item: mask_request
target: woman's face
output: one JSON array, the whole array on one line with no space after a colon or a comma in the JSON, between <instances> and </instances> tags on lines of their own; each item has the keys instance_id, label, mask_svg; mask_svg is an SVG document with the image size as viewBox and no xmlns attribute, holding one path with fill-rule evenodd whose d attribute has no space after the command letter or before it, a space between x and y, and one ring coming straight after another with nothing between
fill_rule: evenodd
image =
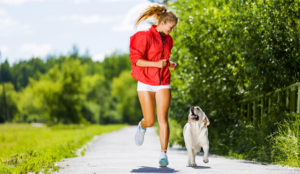
<instances>
[{"instance_id":1,"label":"woman's face","mask_svg":"<svg viewBox=\"0 0 300 174\"><path fill-rule=\"evenodd\" d=\"M172 22L168 21L166 22L161 22L160 25L161 31L165 34L171 34L169 33L173 30L177 23L173 21Z\"/></svg>"}]
</instances>

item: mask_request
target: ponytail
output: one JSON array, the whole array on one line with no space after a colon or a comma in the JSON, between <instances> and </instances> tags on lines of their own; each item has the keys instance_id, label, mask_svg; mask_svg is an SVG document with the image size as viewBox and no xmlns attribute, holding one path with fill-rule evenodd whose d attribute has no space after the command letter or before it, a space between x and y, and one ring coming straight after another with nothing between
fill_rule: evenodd
<instances>
[{"instance_id":1,"label":"ponytail","mask_svg":"<svg viewBox=\"0 0 300 174\"><path fill-rule=\"evenodd\" d=\"M177 23L178 19L176 15L172 12L171 11L167 12L167 8L165 6L156 4L148 7L139 17L136 22L135 26L137 26L140 22L144 21L150 17L154 17L156 20L159 25L162 22L172 21Z\"/></svg>"}]
</instances>

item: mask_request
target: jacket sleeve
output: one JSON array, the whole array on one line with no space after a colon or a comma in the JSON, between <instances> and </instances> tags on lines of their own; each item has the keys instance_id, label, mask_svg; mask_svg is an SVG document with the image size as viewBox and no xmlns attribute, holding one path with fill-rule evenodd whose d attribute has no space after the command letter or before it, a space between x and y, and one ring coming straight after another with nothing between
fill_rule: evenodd
<instances>
[{"instance_id":1,"label":"jacket sleeve","mask_svg":"<svg viewBox=\"0 0 300 174\"><path fill-rule=\"evenodd\" d=\"M130 52L129 56L131 61L131 64L135 65L137 61L141 58L145 59L146 50L147 46L147 40L146 33L141 31L133 35L130 39Z\"/></svg>"}]
</instances>

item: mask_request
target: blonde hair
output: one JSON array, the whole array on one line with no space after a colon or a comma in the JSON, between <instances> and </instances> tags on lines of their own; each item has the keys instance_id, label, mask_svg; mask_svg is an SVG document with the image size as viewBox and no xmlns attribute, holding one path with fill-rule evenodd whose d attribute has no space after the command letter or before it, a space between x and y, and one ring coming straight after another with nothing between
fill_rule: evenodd
<instances>
[{"instance_id":1,"label":"blonde hair","mask_svg":"<svg viewBox=\"0 0 300 174\"><path fill-rule=\"evenodd\" d=\"M144 21L150 17L154 17L156 20L159 25L162 22L176 22L177 24L178 19L176 15L172 12L171 11L167 11L167 8L165 6L156 4L148 7L139 17L136 22L135 26L137 26L140 22Z\"/></svg>"}]
</instances>

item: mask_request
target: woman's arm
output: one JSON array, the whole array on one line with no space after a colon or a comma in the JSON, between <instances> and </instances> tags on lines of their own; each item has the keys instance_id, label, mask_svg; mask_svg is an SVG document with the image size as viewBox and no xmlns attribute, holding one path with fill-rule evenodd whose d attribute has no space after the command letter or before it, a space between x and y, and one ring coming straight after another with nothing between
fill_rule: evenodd
<instances>
[{"instance_id":1,"label":"woman's arm","mask_svg":"<svg viewBox=\"0 0 300 174\"><path fill-rule=\"evenodd\" d=\"M165 59L159 60L161 61L150 61L142 59L139 59L136 63L137 66L146 67L155 67L162 68L166 66L167 64L167 60Z\"/></svg>"}]
</instances>

